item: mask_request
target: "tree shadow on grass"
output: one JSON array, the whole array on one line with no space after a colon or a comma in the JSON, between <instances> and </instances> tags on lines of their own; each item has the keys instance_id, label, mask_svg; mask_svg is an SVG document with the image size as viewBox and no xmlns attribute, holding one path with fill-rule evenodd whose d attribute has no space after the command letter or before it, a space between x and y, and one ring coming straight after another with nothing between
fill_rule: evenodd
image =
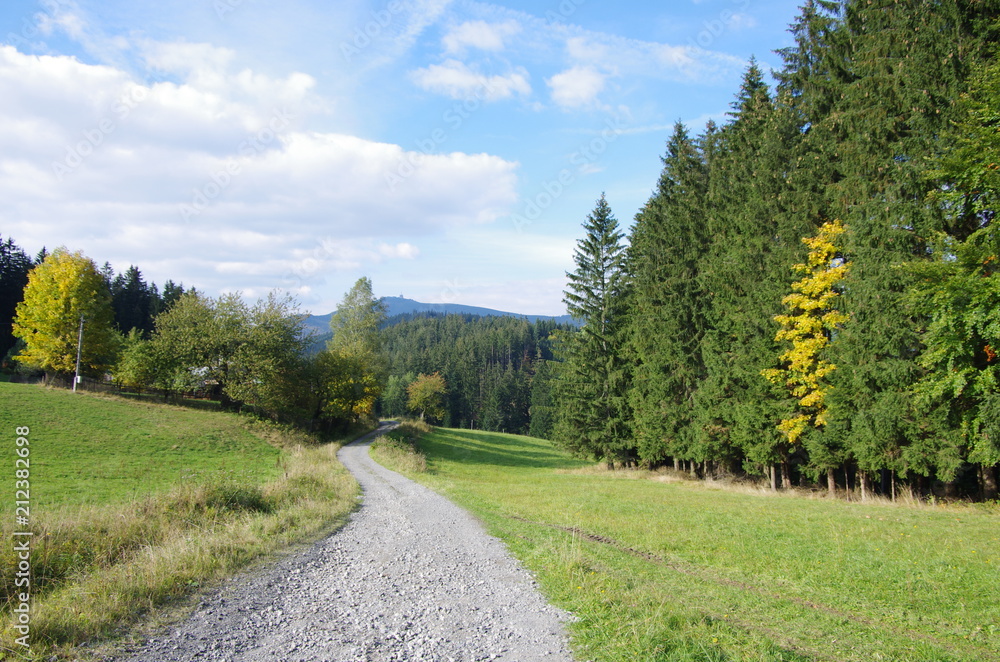
<instances>
[{"instance_id":1,"label":"tree shadow on grass","mask_svg":"<svg viewBox=\"0 0 1000 662\"><path fill-rule=\"evenodd\" d=\"M420 444L423 451L430 456L459 463L542 469L576 468L583 464L543 440L508 434L454 429L438 428L432 435L422 438Z\"/></svg>"}]
</instances>

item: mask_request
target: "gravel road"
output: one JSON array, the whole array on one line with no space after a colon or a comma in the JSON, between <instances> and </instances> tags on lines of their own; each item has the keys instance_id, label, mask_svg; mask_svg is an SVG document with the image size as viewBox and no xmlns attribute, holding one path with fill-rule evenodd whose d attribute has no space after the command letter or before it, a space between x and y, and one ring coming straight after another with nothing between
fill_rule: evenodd
<instances>
[{"instance_id":1,"label":"gravel road","mask_svg":"<svg viewBox=\"0 0 1000 662\"><path fill-rule=\"evenodd\" d=\"M527 571L509 555L500 541L486 534L478 521L443 497L375 463L368 455L371 436L341 449L339 457L363 488L363 504L343 529L325 539L266 568L239 577L201 601L191 617L155 637L126 659L132 662L171 662L193 660L224 660L228 662L315 661L462 661L497 660L520 662L539 660L571 662L562 625L569 615L546 604Z\"/></svg>"}]
</instances>

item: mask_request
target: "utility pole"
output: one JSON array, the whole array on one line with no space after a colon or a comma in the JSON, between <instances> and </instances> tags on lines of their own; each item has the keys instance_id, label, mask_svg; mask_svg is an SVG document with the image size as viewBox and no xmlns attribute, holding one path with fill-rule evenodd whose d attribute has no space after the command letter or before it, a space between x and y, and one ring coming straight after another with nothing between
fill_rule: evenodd
<instances>
[{"instance_id":1,"label":"utility pole","mask_svg":"<svg viewBox=\"0 0 1000 662\"><path fill-rule=\"evenodd\" d=\"M75 373L72 391L76 392L78 383L80 379L80 369L82 349L82 343L84 324L84 316L81 314L78 338L78 343L76 361Z\"/></svg>"}]
</instances>

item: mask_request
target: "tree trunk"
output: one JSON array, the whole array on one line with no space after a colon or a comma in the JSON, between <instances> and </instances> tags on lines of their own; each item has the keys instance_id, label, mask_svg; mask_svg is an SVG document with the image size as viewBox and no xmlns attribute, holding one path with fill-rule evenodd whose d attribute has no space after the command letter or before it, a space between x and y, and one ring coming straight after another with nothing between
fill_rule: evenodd
<instances>
[{"instance_id":1,"label":"tree trunk","mask_svg":"<svg viewBox=\"0 0 1000 662\"><path fill-rule=\"evenodd\" d=\"M836 492L835 471L833 467L829 467L827 471L827 478L828 494L831 498L836 496Z\"/></svg>"},{"instance_id":2,"label":"tree trunk","mask_svg":"<svg viewBox=\"0 0 1000 662\"><path fill-rule=\"evenodd\" d=\"M769 464L768 467L768 471L770 487L771 491L777 491L777 473L773 464Z\"/></svg>"},{"instance_id":3,"label":"tree trunk","mask_svg":"<svg viewBox=\"0 0 1000 662\"><path fill-rule=\"evenodd\" d=\"M673 463L675 471L681 471L681 461L679 457L675 456L673 458Z\"/></svg>"},{"instance_id":4,"label":"tree trunk","mask_svg":"<svg viewBox=\"0 0 1000 662\"><path fill-rule=\"evenodd\" d=\"M858 481L860 485L861 493L861 498L862 502L868 501L869 483L869 478L867 472L859 470L858 475Z\"/></svg>"},{"instance_id":5,"label":"tree trunk","mask_svg":"<svg viewBox=\"0 0 1000 662\"><path fill-rule=\"evenodd\" d=\"M692 478L697 478L697 472L696 465L694 461L695 460L690 460L689 463L689 471Z\"/></svg>"},{"instance_id":6,"label":"tree trunk","mask_svg":"<svg viewBox=\"0 0 1000 662\"><path fill-rule=\"evenodd\" d=\"M879 490L882 495L889 494L891 490L890 479L890 471L887 469L880 469L880 483Z\"/></svg>"},{"instance_id":7,"label":"tree trunk","mask_svg":"<svg viewBox=\"0 0 1000 662\"><path fill-rule=\"evenodd\" d=\"M781 466L781 485L782 489L789 489L792 485L790 475L790 464L787 459L782 461Z\"/></svg>"},{"instance_id":8,"label":"tree trunk","mask_svg":"<svg viewBox=\"0 0 1000 662\"><path fill-rule=\"evenodd\" d=\"M997 499L998 495L997 466L981 466L982 484L982 489L983 499L988 501Z\"/></svg>"}]
</instances>

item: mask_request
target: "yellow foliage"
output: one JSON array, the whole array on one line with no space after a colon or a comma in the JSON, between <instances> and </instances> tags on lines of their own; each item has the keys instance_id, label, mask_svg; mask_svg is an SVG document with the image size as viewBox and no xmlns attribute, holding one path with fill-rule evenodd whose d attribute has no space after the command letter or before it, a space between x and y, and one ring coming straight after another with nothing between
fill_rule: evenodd
<instances>
[{"instance_id":1,"label":"yellow foliage","mask_svg":"<svg viewBox=\"0 0 1000 662\"><path fill-rule=\"evenodd\" d=\"M782 304L791 312L774 318L782 327L775 336L775 341L791 341L792 347L778 357L784 367L764 370L761 374L773 383L785 386L798 401L800 410L795 416L781 421L777 427L785 434L791 444L797 443L810 425L821 426L826 423L825 397L830 388L824 380L837 366L821 358L823 350L829 345L831 332L848 321L850 316L835 309L837 294L834 286L847 275L850 263L837 259L836 240L847 230L842 222L838 220L823 224L816 236L801 240L810 248L806 263L794 265L795 271L805 274L802 279L792 284L793 292L784 298Z\"/></svg>"},{"instance_id":2,"label":"yellow foliage","mask_svg":"<svg viewBox=\"0 0 1000 662\"><path fill-rule=\"evenodd\" d=\"M75 368L81 316L85 319L81 364L84 373L100 374L114 363L120 336L113 330L113 315L110 295L95 264L80 252L71 253L61 246L30 271L22 302L17 304L12 333L25 342L25 347L15 358L22 363L53 373L72 374Z\"/></svg>"}]
</instances>

